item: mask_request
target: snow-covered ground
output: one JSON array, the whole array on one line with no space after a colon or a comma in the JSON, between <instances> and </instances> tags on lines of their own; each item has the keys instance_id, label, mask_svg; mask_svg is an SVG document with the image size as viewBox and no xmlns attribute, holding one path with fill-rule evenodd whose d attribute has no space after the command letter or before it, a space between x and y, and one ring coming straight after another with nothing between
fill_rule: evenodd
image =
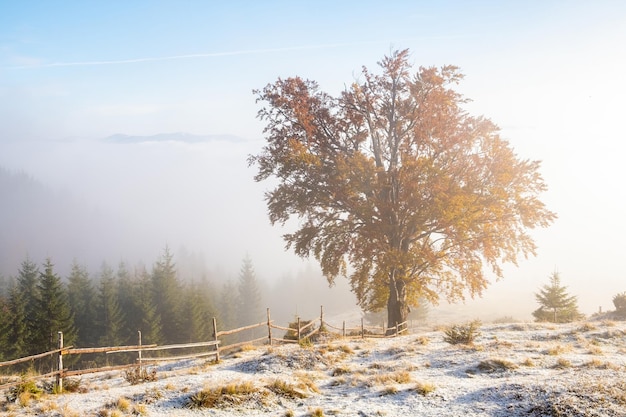
<instances>
[{"instance_id":1,"label":"snow-covered ground","mask_svg":"<svg viewBox=\"0 0 626 417\"><path fill-rule=\"evenodd\" d=\"M296 345L260 346L223 357L219 364L199 360L159 364L156 368L157 381L130 385L120 372L82 376L79 384L84 393L47 394L24 405L4 401L0 408L0 414L8 416L127 416L139 414L149 416L355 416L626 416L626 322L591 321L562 325L520 323L483 325L473 346L452 345L444 341L444 331L430 329L393 339L340 339L303 347ZM216 390L230 385L231 389L220 398L218 407L190 408L191 398L203 390Z\"/></svg>"}]
</instances>

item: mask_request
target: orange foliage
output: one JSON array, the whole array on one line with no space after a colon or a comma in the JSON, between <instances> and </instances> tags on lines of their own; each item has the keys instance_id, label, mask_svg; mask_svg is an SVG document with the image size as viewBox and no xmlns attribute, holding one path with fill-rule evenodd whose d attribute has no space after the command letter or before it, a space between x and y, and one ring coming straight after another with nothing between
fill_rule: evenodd
<instances>
[{"instance_id":1,"label":"orange foliage","mask_svg":"<svg viewBox=\"0 0 626 417\"><path fill-rule=\"evenodd\" d=\"M265 122L266 145L259 154L250 157L249 163L258 166L257 182L275 176L279 184L266 195L271 223L284 223L293 216L301 218L300 228L284 236L288 246L302 257L315 256L331 284L339 275L347 275L361 307L373 311L388 306L390 327L406 318L408 306L423 297L435 303L441 296L451 300L477 295L486 288L485 265L501 277L501 262L516 262L519 256L535 255L536 247L527 229L548 226L556 217L538 198L546 188L539 171L539 162L518 159L507 141L500 137L498 127L486 118L471 116L461 107L467 100L451 88L464 78L454 66L422 68L412 74L407 50L395 52L381 61L382 75L374 75L364 68L362 84L355 83L336 99L322 92L315 82L296 78L280 79L255 92L265 106L259 112L259 118Z\"/></svg>"}]
</instances>

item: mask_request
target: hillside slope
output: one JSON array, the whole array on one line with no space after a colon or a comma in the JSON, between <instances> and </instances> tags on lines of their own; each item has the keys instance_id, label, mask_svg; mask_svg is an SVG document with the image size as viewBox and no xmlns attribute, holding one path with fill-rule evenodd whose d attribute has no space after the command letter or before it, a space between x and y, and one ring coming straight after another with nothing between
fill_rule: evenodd
<instances>
[{"instance_id":1,"label":"hillside slope","mask_svg":"<svg viewBox=\"0 0 626 417\"><path fill-rule=\"evenodd\" d=\"M432 330L392 339L364 339L338 340L307 347L291 345L246 349L223 359L218 365L195 360L160 364L155 369L158 380L132 386L118 373L85 376L79 383L84 392L45 396L24 406L14 403L3 403L2 410L13 416L115 416L138 414L149 416L282 416L286 415L385 416L621 416L626 415L626 323L604 321L563 325L525 324L485 325L473 346L447 344L442 330ZM193 400L215 401L214 408L192 407Z\"/></svg>"}]
</instances>

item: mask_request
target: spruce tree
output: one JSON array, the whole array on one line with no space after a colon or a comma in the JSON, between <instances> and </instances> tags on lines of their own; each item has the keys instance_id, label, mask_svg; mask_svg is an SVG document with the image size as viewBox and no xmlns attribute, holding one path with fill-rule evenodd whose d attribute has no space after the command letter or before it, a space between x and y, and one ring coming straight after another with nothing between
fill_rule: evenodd
<instances>
[{"instance_id":1,"label":"spruce tree","mask_svg":"<svg viewBox=\"0 0 626 417\"><path fill-rule=\"evenodd\" d=\"M112 268L103 262L100 275L99 289L97 307L98 329L99 327L99 344L105 346L118 346L123 344L124 340L122 336L123 326L123 316L117 298L117 292L115 279Z\"/></svg>"},{"instance_id":2,"label":"spruce tree","mask_svg":"<svg viewBox=\"0 0 626 417\"><path fill-rule=\"evenodd\" d=\"M16 292L11 296L13 309L15 315L14 320L15 329L13 331L16 338L15 341L17 347L13 352L19 356L27 356L33 354L38 353L34 345L38 328L37 322L38 318L38 307L39 293L38 284L40 273L36 264L27 257L22 263L18 272ZM23 350L19 347L23 346Z\"/></svg>"},{"instance_id":3,"label":"spruce tree","mask_svg":"<svg viewBox=\"0 0 626 417\"><path fill-rule=\"evenodd\" d=\"M6 300L8 298L10 287L11 287L10 280L1 274L0 275L0 299Z\"/></svg>"},{"instance_id":4,"label":"spruce tree","mask_svg":"<svg viewBox=\"0 0 626 417\"><path fill-rule=\"evenodd\" d=\"M47 258L43 266L44 271L39 274L39 281L37 285L38 294L37 303L35 331L32 338L33 342L31 347L33 352L43 352L56 348L57 342L57 333L62 331L65 345L70 345L74 343L75 339L75 331L73 319L67 298L67 294L63 287L60 277L54 271L54 266L50 258Z\"/></svg>"},{"instance_id":5,"label":"spruce tree","mask_svg":"<svg viewBox=\"0 0 626 417\"><path fill-rule=\"evenodd\" d=\"M98 335L96 319L96 294L85 266L79 264L75 259L72 264L67 287L70 309L73 316L77 334L76 342L77 346L84 347L93 347L97 345L98 341Z\"/></svg>"},{"instance_id":6,"label":"spruce tree","mask_svg":"<svg viewBox=\"0 0 626 417\"><path fill-rule=\"evenodd\" d=\"M8 335L10 331L10 322L11 314L8 303L8 289L7 291L7 295L1 295L0 298L0 362L3 361L8 360L8 351L9 342Z\"/></svg>"},{"instance_id":7,"label":"spruce tree","mask_svg":"<svg viewBox=\"0 0 626 417\"><path fill-rule=\"evenodd\" d=\"M262 318L262 314L260 308L261 297L259 287L256 279L256 275L250 258L247 255L242 262L242 266L240 271L237 288L238 292L237 317L237 326L244 326L260 322Z\"/></svg>"},{"instance_id":8,"label":"spruce tree","mask_svg":"<svg viewBox=\"0 0 626 417\"><path fill-rule=\"evenodd\" d=\"M140 313L136 296L139 290L139 279L134 279L124 262L119 263L117 273L117 297L121 312L123 316L123 327L121 331L122 338L131 344L135 344L137 337L137 332L139 328Z\"/></svg>"},{"instance_id":9,"label":"spruce tree","mask_svg":"<svg viewBox=\"0 0 626 417\"><path fill-rule=\"evenodd\" d=\"M5 342L4 347L4 356L8 359L15 359L29 355L30 351L28 347L28 342L30 333L28 328L28 324L26 320L26 305L16 285L9 290L9 294L4 311L7 315L4 320L2 331Z\"/></svg>"},{"instance_id":10,"label":"spruce tree","mask_svg":"<svg viewBox=\"0 0 626 417\"><path fill-rule=\"evenodd\" d=\"M237 327L237 309L238 305L237 296L237 286L230 280L223 284L218 301L218 325L220 330L229 329L233 329Z\"/></svg>"},{"instance_id":11,"label":"spruce tree","mask_svg":"<svg viewBox=\"0 0 626 417\"><path fill-rule=\"evenodd\" d=\"M166 344L178 342L181 336L182 320L180 307L183 300L182 295L181 286L179 282L173 260L173 256L170 252L168 247L166 247L162 256L155 264L152 271L152 293L157 315L159 316Z\"/></svg>"},{"instance_id":12,"label":"spruce tree","mask_svg":"<svg viewBox=\"0 0 626 417\"><path fill-rule=\"evenodd\" d=\"M210 308L210 304L205 296L200 285L192 283L184 287L184 302L182 305L182 312L185 319L185 325L182 330L181 340L187 342L193 342L209 340L212 328L211 319L207 313L208 308Z\"/></svg>"},{"instance_id":13,"label":"spruce tree","mask_svg":"<svg viewBox=\"0 0 626 417\"><path fill-rule=\"evenodd\" d=\"M541 307L532 313L536 321L542 322L545 321L556 323L563 323L575 321L582 317L578 310L576 296L572 296L567 293L567 287L561 285L560 277L557 271L550 276L550 283L542 287L539 292L535 294L537 301Z\"/></svg>"},{"instance_id":14,"label":"spruce tree","mask_svg":"<svg viewBox=\"0 0 626 417\"><path fill-rule=\"evenodd\" d=\"M164 340L160 316L157 311L153 296L154 290L152 287L152 276L143 268L138 272L138 284L134 296L135 301L138 314L137 316L136 329L142 332L142 344L162 344Z\"/></svg>"}]
</instances>

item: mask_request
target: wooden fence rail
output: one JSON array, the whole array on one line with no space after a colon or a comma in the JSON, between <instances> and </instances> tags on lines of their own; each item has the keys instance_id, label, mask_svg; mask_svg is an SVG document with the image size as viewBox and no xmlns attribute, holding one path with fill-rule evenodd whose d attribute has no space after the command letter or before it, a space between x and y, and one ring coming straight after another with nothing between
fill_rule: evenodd
<instances>
[{"instance_id":1,"label":"wooden fence rail","mask_svg":"<svg viewBox=\"0 0 626 417\"><path fill-rule=\"evenodd\" d=\"M57 389L62 390L63 378L91 373L111 371L132 368L141 368L144 362L161 362L198 358L213 356L216 361L220 361L220 352L234 349L245 345L266 342L271 346L273 342L284 343L299 343L303 340L308 339L322 331L329 333L328 328L340 332L341 337L395 337L408 332L408 323L404 322L390 328L370 326L366 327L362 318L360 327L347 328L344 320L341 327L335 326L325 321L323 307L321 307L319 317L302 326L299 316L294 327L285 327L274 324L271 319L269 307L267 311L267 319L262 322L234 329L218 331L217 320L213 317L213 340L210 341L159 346L154 344L146 345L141 344L141 332L138 332L138 345L84 348L75 348L71 346L63 347L63 335L59 331L58 348L50 351L27 357L4 362L0 362L0 368L36 360L46 357L56 355L57 359L56 371L32 377L32 379L42 379L56 376ZM137 360L133 363L114 366L108 366L75 370L68 370L63 368L63 356L102 353L106 355L125 352L137 352ZM219 338L240 333L254 328L267 327L267 336L252 339L222 346ZM205 348L210 346L213 350L206 350L197 353L168 356L144 357L142 353L168 350ZM272 329L293 332L294 338L281 338L272 336ZM0 385L0 390L19 385L22 381L14 381Z\"/></svg>"}]
</instances>

